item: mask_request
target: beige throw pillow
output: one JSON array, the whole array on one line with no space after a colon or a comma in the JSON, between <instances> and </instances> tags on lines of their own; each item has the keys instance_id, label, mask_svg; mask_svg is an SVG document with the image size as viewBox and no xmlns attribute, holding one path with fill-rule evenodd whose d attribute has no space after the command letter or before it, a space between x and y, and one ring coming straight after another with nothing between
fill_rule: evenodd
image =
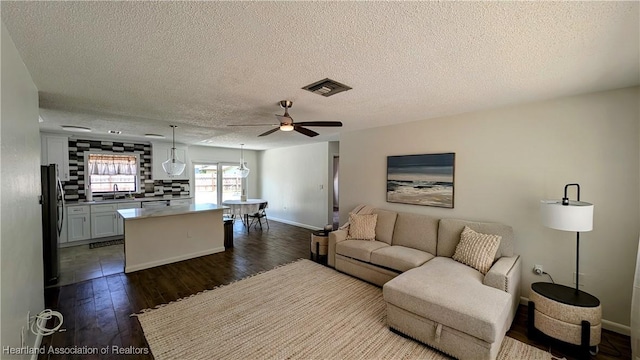
<instances>
[{"instance_id":1,"label":"beige throw pillow","mask_svg":"<svg viewBox=\"0 0 640 360\"><path fill-rule=\"evenodd\" d=\"M487 273L491 267L496 253L500 244L501 236L479 233L466 226L461 234L460 241L457 246L454 254L453 259L464 264L468 265L481 272L483 275Z\"/></svg>"},{"instance_id":2,"label":"beige throw pillow","mask_svg":"<svg viewBox=\"0 0 640 360\"><path fill-rule=\"evenodd\" d=\"M372 240L371 241L375 240L375 229L377 221L377 214L350 214L349 221L349 227L347 239Z\"/></svg>"}]
</instances>

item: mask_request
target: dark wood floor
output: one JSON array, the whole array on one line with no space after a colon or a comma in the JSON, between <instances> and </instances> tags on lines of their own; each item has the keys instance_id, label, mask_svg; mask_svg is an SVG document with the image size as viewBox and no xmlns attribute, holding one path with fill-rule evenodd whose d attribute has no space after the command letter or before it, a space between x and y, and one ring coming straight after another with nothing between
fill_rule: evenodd
<instances>
[{"instance_id":1,"label":"dark wood floor","mask_svg":"<svg viewBox=\"0 0 640 360\"><path fill-rule=\"evenodd\" d=\"M148 346L137 318L129 316L144 309L167 303L220 285L229 283L259 272L309 256L310 230L270 221L270 230L252 231L248 234L239 221L234 226L234 248L225 252L128 274L121 273L57 288L45 289L45 307L60 311L64 317L64 331L45 338L42 344L49 348L83 351L108 349L107 354L57 355L53 354L41 355L39 359L153 359L153 355L119 355L112 352L114 346L123 352L148 351ZM600 353L592 359L631 359L630 338L604 330ZM526 338L526 307L521 306L513 326L507 335L545 350L549 348L550 343L541 341L533 342ZM553 343L551 350L554 355L573 359L574 349ZM617 352L608 341L621 352L620 357L611 356Z\"/></svg>"}]
</instances>

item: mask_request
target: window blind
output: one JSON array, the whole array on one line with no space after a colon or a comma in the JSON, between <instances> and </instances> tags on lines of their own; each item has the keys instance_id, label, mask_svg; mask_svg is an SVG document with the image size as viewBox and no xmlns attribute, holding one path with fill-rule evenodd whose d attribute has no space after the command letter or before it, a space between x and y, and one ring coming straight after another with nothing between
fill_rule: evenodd
<instances>
[{"instance_id":1,"label":"window blind","mask_svg":"<svg viewBox=\"0 0 640 360\"><path fill-rule=\"evenodd\" d=\"M137 175L138 169L137 161L135 156L127 155L97 154L90 154L88 161L88 171L90 175Z\"/></svg>"}]
</instances>

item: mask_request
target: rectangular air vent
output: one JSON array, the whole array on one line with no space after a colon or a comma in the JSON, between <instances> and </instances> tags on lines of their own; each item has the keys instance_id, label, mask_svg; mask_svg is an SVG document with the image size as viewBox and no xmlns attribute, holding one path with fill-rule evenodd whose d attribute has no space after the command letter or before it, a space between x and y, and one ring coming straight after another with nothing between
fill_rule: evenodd
<instances>
[{"instance_id":1,"label":"rectangular air vent","mask_svg":"<svg viewBox=\"0 0 640 360\"><path fill-rule=\"evenodd\" d=\"M352 88L343 84L337 82L328 78L327 78L306 86L302 88L311 92L327 97L331 96L340 92L345 91L352 89Z\"/></svg>"}]
</instances>

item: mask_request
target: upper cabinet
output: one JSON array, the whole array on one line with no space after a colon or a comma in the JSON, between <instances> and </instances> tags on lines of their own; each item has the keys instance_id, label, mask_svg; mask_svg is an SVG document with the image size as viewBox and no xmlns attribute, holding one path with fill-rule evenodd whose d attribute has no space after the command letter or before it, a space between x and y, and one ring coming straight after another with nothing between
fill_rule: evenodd
<instances>
[{"instance_id":1,"label":"upper cabinet","mask_svg":"<svg viewBox=\"0 0 640 360\"><path fill-rule=\"evenodd\" d=\"M168 175L164 170L162 166L163 162L170 158L172 145L171 143L152 143L152 176L153 180L188 180L189 178L190 170L187 147L186 145L182 145L176 144L176 158L186 163L186 167L182 174L174 176L172 175Z\"/></svg>"},{"instance_id":2,"label":"upper cabinet","mask_svg":"<svg viewBox=\"0 0 640 360\"><path fill-rule=\"evenodd\" d=\"M68 136L41 134L41 165L58 164L58 177L63 181L69 181L69 161L68 140Z\"/></svg>"}]
</instances>

